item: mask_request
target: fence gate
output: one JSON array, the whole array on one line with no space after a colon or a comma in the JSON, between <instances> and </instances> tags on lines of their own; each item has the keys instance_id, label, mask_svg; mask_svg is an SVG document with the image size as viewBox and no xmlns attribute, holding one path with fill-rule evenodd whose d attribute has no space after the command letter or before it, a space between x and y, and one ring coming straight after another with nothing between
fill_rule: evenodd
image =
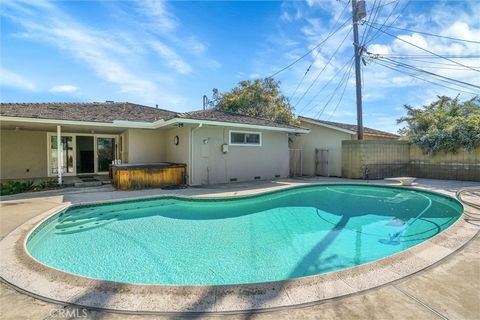
<instances>
[{"instance_id":1,"label":"fence gate","mask_svg":"<svg viewBox=\"0 0 480 320\"><path fill-rule=\"evenodd\" d=\"M324 176L330 176L329 169L329 160L328 162L329 156L329 149L315 149L315 175Z\"/></svg>"},{"instance_id":2,"label":"fence gate","mask_svg":"<svg viewBox=\"0 0 480 320\"><path fill-rule=\"evenodd\" d=\"M289 173L290 177L293 177L302 176L303 172L302 170L303 150L301 149L289 149L289 167L290 171Z\"/></svg>"}]
</instances>

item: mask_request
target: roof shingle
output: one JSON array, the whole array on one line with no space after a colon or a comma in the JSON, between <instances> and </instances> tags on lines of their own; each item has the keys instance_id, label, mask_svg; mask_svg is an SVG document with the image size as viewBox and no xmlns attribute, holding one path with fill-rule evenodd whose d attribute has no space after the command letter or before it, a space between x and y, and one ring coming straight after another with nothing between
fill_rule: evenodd
<instances>
[{"instance_id":1,"label":"roof shingle","mask_svg":"<svg viewBox=\"0 0 480 320\"><path fill-rule=\"evenodd\" d=\"M323 124L355 132L357 131L357 125L328 121L315 119L301 116L300 115L299 120L303 119L321 124ZM398 135L383 131L374 129L368 127L364 127L364 133L374 135L378 135L394 137L399 137Z\"/></svg>"},{"instance_id":2,"label":"roof shingle","mask_svg":"<svg viewBox=\"0 0 480 320\"><path fill-rule=\"evenodd\" d=\"M265 119L248 116L216 109L211 109L182 113L125 102L93 102L89 103L0 103L0 115L8 117L35 118L39 119L64 120L95 122L129 121L140 122L153 122L164 119L165 121L176 118L182 119L204 120L265 126L292 129L304 129L300 127L277 122Z\"/></svg>"},{"instance_id":3,"label":"roof shingle","mask_svg":"<svg viewBox=\"0 0 480 320\"><path fill-rule=\"evenodd\" d=\"M31 118L59 120L88 121L86 122L112 122L116 120L124 121L153 122L162 119L167 120L177 117L178 113L166 110L125 102L107 102L103 103L94 102L90 103L1 103L0 108L0 116Z\"/></svg>"}]
</instances>

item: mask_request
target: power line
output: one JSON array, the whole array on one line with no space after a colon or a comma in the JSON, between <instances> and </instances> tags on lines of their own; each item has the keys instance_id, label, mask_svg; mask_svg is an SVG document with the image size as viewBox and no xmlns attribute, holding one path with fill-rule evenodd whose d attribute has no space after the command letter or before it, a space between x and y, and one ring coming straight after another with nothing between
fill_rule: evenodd
<instances>
[{"instance_id":1,"label":"power line","mask_svg":"<svg viewBox=\"0 0 480 320\"><path fill-rule=\"evenodd\" d=\"M411 32L415 33L422 34L435 37L453 40L458 41L468 42L471 43L480 44L480 41L478 41L463 39L446 36L443 36L436 34L420 31L413 30L404 28L390 26L389 29L393 29ZM369 22L366 24L370 24L379 25L378 23L373 22Z\"/></svg>"},{"instance_id":2,"label":"power line","mask_svg":"<svg viewBox=\"0 0 480 320\"><path fill-rule=\"evenodd\" d=\"M294 61L288 65L269 76L271 78L272 78L278 74L288 69L307 56L322 45L323 44L331 37L336 33L342 29L349 21L351 19L346 19L336 30L324 39L318 44L310 50Z\"/></svg>"},{"instance_id":3,"label":"power line","mask_svg":"<svg viewBox=\"0 0 480 320\"><path fill-rule=\"evenodd\" d=\"M428 75L434 78L439 81L458 86L467 89L463 82L455 79L453 79L436 74L411 66L404 64L399 64L395 62L393 62L386 60L383 59L379 60L390 65L393 66L416 72L417 73L423 73ZM470 86L477 87L477 86L470 84L467 85Z\"/></svg>"},{"instance_id":4,"label":"power line","mask_svg":"<svg viewBox=\"0 0 480 320\"><path fill-rule=\"evenodd\" d=\"M352 70L354 63L352 63L352 64L348 71L348 76L346 71L338 84L335 88L330 96L330 97L322 108L314 117L315 119L319 119L336 94L338 90L343 84L345 82L349 83L348 82L348 80L351 74L351 70ZM318 103L317 106L319 105Z\"/></svg>"},{"instance_id":5,"label":"power line","mask_svg":"<svg viewBox=\"0 0 480 320\"><path fill-rule=\"evenodd\" d=\"M394 6L387 17L382 24L380 28L381 29L384 27L391 17L393 13L396 9L399 3L400 2L396 2ZM379 34L379 32L377 29L374 34L372 36L370 40L370 42L377 38ZM365 39L365 41L361 43L364 45L365 45L367 41L367 39ZM395 19L398 19L398 15L397 18ZM376 22L371 22L374 23ZM370 23L369 21L368 23ZM402 11L403 13L403 10Z\"/></svg>"},{"instance_id":6,"label":"power line","mask_svg":"<svg viewBox=\"0 0 480 320\"><path fill-rule=\"evenodd\" d=\"M480 72L479 70L472 68L456 61L451 59L435 53L427 49L421 47L417 45L405 40L401 38L391 34L385 31L373 26L371 26L371 27L380 31L383 33L395 38L401 41L417 48L424 51L436 56L452 62L459 65L475 71L478 72Z\"/></svg>"},{"instance_id":7,"label":"power line","mask_svg":"<svg viewBox=\"0 0 480 320\"><path fill-rule=\"evenodd\" d=\"M301 80L298 84L293 92L290 96L290 101L294 97L299 88L305 79L308 73L309 72L321 51L321 47L314 56L312 61L306 70ZM337 25L344 13L350 2L350 0L349 0L345 5L335 22L333 26L334 27ZM334 30L333 31L333 27L332 30L328 36L329 37L331 36Z\"/></svg>"},{"instance_id":8,"label":"power line","mask_svg":"<svg viewBox=\"0 0 480 320\"><path fill-rule=\"evenodd\" d=\"M410 59L414 58L433 59L439 59L452 58L463 59L480 58L480 55L444 55L440 56L422 55L415 55L385 54L380 54L383 56L387 56L393 58L401 58ZM455 62L454 60L455 64L458 64Z\"/></svg>"},{"instance_id":9,"label":"power line","mask_svg":"<svg viewBox=\"0 0 480 320\"><path fill-rule=\"evenodd\" d=\"M406 70L401 70L388 65L377 60L372 60L373 63L380 65L387 68L409 76L429 83L442 87L452 90L470 94L474 95L478 95L478 93L473 93L475 92L461 90L457 88L454 88L440 84L436 82L423 78L409 72L404 71Z\"/></svg>"},{"instance_id":10,"label":"power line","mask_svg":"<svg viewBox=\"0 0 480 320\"><path fill-rule=\"evenodd\" d=\"M352 66L350 69L349 74L346 81L345 80L345 84L339 100L334 108L332 112L327 120L330 120L336 112L339 106L343 99L346 89L348 85L348 81L350 80L353 63Z\"/></svg>"},{"instance_id":11,"label":"power line","mask_svg":"<svg viewBox=\"0 0 480 320\"><path fill-rule=\"evenodd\" d=\"M327 82L320 88L317 92L302 108L299 112L298 114L301 114L305 108L307 108L323 91L342 71L345 67L351 63L354 58L354 56L352 56ZM307 112L308 112L314 108L310 108Z\"/></svg>"},{"instance_id":12,"label":"power line","mask_svg":"<svg viewBox=\"0 0 480 320\"><path fill-rule=\"evenodd\" d=\"M396 23L396 22L404 12L411 2L411 0L410 0L406 2L406 3L400 11L395 18L384 30L389 29L392 25ZM367 45L377 39L380 35L379 31L378 29L374 36L367 42L364 44ZM382 29L382 28L383 27L379 28ZM393 11L392 9L392 11L391 14ZM386 25L386 20L385 23Z\"/></svg>"},{"instance_id":13,"label":"power line","mask_svg":"<svg viewBox=\"0 0 480 320\"><path fill-rule=\"evenodd\" d=\"M294 108L298 106L298 105L310 90L316 82L320 76L326 68L329 65L333 58L342 46L343 44L350 34L352 30L352 28L350 28L341 42L337 47L336 49L330 57L328 61L317 75L315 79L312 82L307 89L302 95L294 106Z\"/></svg>"},{"instance_id":14,"label":"power line","mask_svg":"<svg viewBox=\"0 0 480 320\"><path fill-rule=\"evenodd\" d=\"M375 0L373 5L372 7L372 11L373 15L369 15L368 19L364 22L368 27L364 29L364 30L360 43L364 43L362 42L367 39L372 29L369 25L368 23L370 23L370 20L375 21L376 21L378 17L376 16L378 15L381 2L381 0L379 0L379 2L377 6L375 7L376 2L377 4L377 0Z\"/></svg>"},{"instance_id":15,"label":"power line","mask_svg":"<svg viewBox=\"0 0 480 320\"><path fill-rule=\"evenodd\" d=\"M389 57L392 59L398 59L402 60L403 59L407 59L413 62L422 62L422 64L426 64L435 65L430 68L432 68L435 66L439 67L437 68L443 68L437 66L448 66L457 67L458 70L464 70L467 68L457 66L456 64L441 62L425 60L421 58L414 58L416 57L410 58L401 58ZM471 66L469 67L476 68L480 68L480 66ZM387 57L388 55L381 54L380 56L384 56ZM427 66L423 66L424 68Z\"/></svg>"},{"instance_id":16,"label":"power line","mask_svg":"<svg viewBox=\"0 0 480 320\"><path fill-rule=\"evenodd\" d=\"M387 60L399 66L411 69L415 71L425 73L430 75L433 76L445 79L450 81L457 82L461 84L469 86L480 89L480 86L476 85L470 83L455 79L444 76L428 71L418 68L418 67L407 64L400 62L398 62L388 58L373 58L376 59L380 59L383 61Z\"/></svg>"}]
</instances>

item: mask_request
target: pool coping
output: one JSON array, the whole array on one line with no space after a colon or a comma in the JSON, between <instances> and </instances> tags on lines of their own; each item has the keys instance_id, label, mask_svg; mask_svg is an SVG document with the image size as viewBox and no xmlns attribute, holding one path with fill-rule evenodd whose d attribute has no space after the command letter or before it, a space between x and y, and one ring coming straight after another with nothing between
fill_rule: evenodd
<instances>
[{"instance_id":1,"label":"pool coping","mask_svg":"<svg viewBox=\"0 0 480 320\"><path fill-rule=\"evenodd\" d=\"M420 271L434 264L458 250L477 234L480 228L466 222L462 215L449 227L437 235L406 250L379 260L342 270L300 278L271 282L235 285L190 286L160 285L139 285L97 280L68 273L46 266L31 257L24 246L29 233L47 219L73 205L64 203L27 221L9 234L0 243L2 258L0 262L0 278L8 284L27 294L47 301L83 307L128 313L186 313L206 313L217 312L221 313L242 312L253 310L271 309L315 303L357 293L390 283ZM415 188L416 190L449 196L446 192L439 192Z\"/></svg>"}]
</instances>

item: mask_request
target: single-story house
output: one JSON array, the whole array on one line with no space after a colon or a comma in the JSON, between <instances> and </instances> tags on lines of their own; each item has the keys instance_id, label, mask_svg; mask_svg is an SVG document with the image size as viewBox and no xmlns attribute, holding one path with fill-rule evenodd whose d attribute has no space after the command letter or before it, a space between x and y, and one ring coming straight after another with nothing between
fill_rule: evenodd
<instances>
[{"instance_id":1,"label":"single-story house","mask_svg":"<svg viewBox=\"0 0 480 320\"><path fill-rule=\"evenodd\" d=\"M1 103L0 108L1 143L0 148L1 159L0 176L1 180L57 177L60 171L63 176L75 176L85 174L107 174L112 161L119 160L123 163L141 163L162 162L183 163L187 165L188 184L195 185L287 177L289 173L289 138L310 132L305 128L213 109L181 113L129 103L106 102L102 103Z\"/></svg>"},{"instance_id":2,"label":"single-story house","mask_svg":"<svg viewBox=\"0 0 480 320\"><path fill-rule=\"evenodd\" d=\"M355 125L328 121L314 119L300 116L298 119L301 127L310 129L310 133L306 135L298 135L291 139L291 148L293 152L290 156L292 162L298 162L296 172L306 175L341 176L342 168L342 140L357 140L357 126ZM399 136L394 134L366 127L364 127L364 140L398 140ZM300 152L294 153L295 149Z\"/></svg>"}]
</instances>

